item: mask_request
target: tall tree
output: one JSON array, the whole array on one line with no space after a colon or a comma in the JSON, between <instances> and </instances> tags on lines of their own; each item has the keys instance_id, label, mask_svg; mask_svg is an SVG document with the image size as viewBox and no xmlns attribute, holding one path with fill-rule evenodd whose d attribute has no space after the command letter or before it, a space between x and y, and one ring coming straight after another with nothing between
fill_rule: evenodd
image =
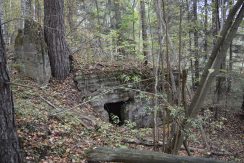
<instances>
[{"instance_id":1,"label":"tall tree","mask_svg":"<svg viewBox=\"0 0 244 163\"><path fill-rule=\"evenodd\" d=\"M12 94L10 88L10 79L7 70L6 61L6 57L3 38L2 35L2 31L0 28L0 162L3 163L18 163L22 162L22 156L21 158L19 143L16 131L16 127L14 114L14 110ZM1 21L0 19L0 23L1 25Z\"/></svg>"},{"instance_id":2,"label":"tall tree","mask_svg":"<svg viewBox=\"0 0 244 163\"><path fill-rule=\"evenodd\" d=\"M221 74L217 77L216 84L216 94L217 102L219 102L222 98L226 89L225 88L226 84L225 83L225 74L221 73L223 74ZM219 19L216 19L216 20L221 22L217 22L215 23L219 25L219 27L218 27L220 31L223 27L224 21L225 21L226 13L225 4L224 0L220 0L220 5L219 3L217 0L216 3L217 3L216 6L217 7L216 9L218 12L219 8L219 5L221 8L221 19L219 18L219 14L219 12L215 13L218 14L215 16ZM220 68L221 70L225 70L226 68L226 59L224 59L221 64ZM217 109L216 111L216 115L215 115L217 119ZM218 32L217 30L216 32Z\"/></svg>"},{"instance_id":3,"label":"tall tree","mask_svg":"<svg viewBox=\"0 0 244 163\"><path fill-rule=\"evenodd\" d=\"M141 23L142 32L143 48L144 60L144 64L147 65L148 61L148 44L147 40L148 42L147 27L146 17L145 8L145 4L144 0L140 0L140 7Z\"/></svg>"},{"instance_id":4,"label":"tall tree","mask_svg":"<svg viewBox=\"0 0 244 163\"><path fill-rule=\"evenodd\" d=\"M45 38L48 48L48 55L49 55L52 74L52 76L59 80L61 80L65 79L68 75L70 71L70 65L69 56L70 52L67 43L65 39L65 35L64 16L64 0L44 0L44 30Z\"/></svg>"}]
</instances>

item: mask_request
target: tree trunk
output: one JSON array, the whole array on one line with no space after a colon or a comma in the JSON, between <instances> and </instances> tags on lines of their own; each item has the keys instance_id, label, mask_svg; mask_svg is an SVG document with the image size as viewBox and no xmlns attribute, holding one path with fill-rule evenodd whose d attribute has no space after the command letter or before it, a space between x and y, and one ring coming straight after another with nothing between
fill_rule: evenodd
<instances>
[{"instance_id":1,"label":"tree trunk","mask_svg":"<svg viewBox=\"0 0 244 163\"><path fill-rule=\"evenodd\" d=\"M162 4L162 1L158 0L153 3L155 3L155 7L157 18L157 22L158 28L157 32L158 36L159 50L159 55L162 62L161 61L162 72L161 76L162 84L162 92L164 92L164 88L165 82L164 83L165 78L164 65L164 59L165 59L163 51L163 24L162 7L161 8ZM157 62L156 56L155 58L156 60L155 65L159 64Z\"/></svg>"},{"instance_id":2,"label":"tree trunk","mask_svg":"<svg viewBox=\"0 0 244 163\"><path fill-rule=\"evenodd\" d=\"M226 87L225 78L225 74L223 73L222 72L218 78L217 77L216 85L216 89L217 103L221 101L219 100L222 100L225 92L226 92L226 90L225 85ZM226 15L225 3L224 0L221 0L221 23L219 23L220 25L220 31L223 27ZM221 64L220 69L222 70L226 70L226 60L225 58ZM217 119L217 115L218 113L216 109L216 111L215 116ZM215 16L219 17L219 14L220 13L217 13L218 15ZM219 4L216 5L219 6ZM216 19L219 20L219 19L220 18ZM215 23L218 24L218 23L219 22ZM220 9L215 9L218 10Z\"/></svg>"},{"instance_id":3,"label":"tree trunk","mask_svg":"<svg viewBox=\"0 0 244 163\"><path fill-rule=\"evenodd\" d=\"M205 57L204 60L207 61L208 55L208 2L209 1L205 0L204 5L205 11L204 26L204 31L205 35L204 46Z\"/></svg>"},{"instance_id":4,"label":"tree trunk","mask_svg":"<svg viewBox=\"0 0 244 163\"><path fill-rule=\"evenodd\" d=\"M218 0L212 0L212 33L214 40L213 38L213 43L215 46L217 36L218 34L218 32L220 28L219 13L219 5Z\"/></svg>"},{"instance_id":5,"label":"tree trunk","mask_svg":"<svg viewBox=\"0 0 244 163\"><path fill-rule=\"evenodd\" d=\"M222 70L222 72L217 78L216 85L216 89L217 103L221 101L219 100L222 100L224 96L225 91L226 93L226 89L225 85L226 87L225 79L226 81L225 75ZM223 0L221 0L221 16L220 31L223 27L223 26L225 19L226 13L224 12L226 12L225 8L225 4ZM223 70L226 70L226 59L224 59L221 64L220 69ZM215 117L216 119L218 116L218 112L217 112L218 110L216 110ZM218 4L217 6L219 6Z\"/></svg>"},{"instance_id":6,"label":"tree trunk","mask_svg":"<svg viewBox=\"0 0 244 163\"><path fill-rule=\"evenodd\" d=\"M64 0L44 0L44 30L45 38L48 48L48 55L49 55L52 74L52 76L59 80L63 80L64 79L69 75L70 69L70 65L69 56L70 52L65 39L65 35L64 16Z\"/></svg>"},{"instance_id":7,"label":"tree trunk","mask_svg":"<svg viewBox=\"0 0 244 163\"><path fill-rule=\"evenodd\" d=\"M4 21L4 0L0 0L0 21L3 23ZM5 41L5 25L3 24L1 26L2 32L2 36Z\"/></svg>"},{"instance_id":8,"label":"tree trunk","mask_svg":"<svg viewBox=\"0 0 244 163\"><path fill-rule=\"evenodd\" d=\"M67 11L68 9L67 13L68 11L67 15L67 19L69 27L69 30L72 31L73 31L73 29L75 26L74 19L73 21L74 13L74 4L75 6L74 1L67 1ZM99 15L96 16L99 17Z\"/></svg>"},{"instance_id":9,"label":"tree trunk","mask_svg":"<svg viewBox=\"0 0 244 163\"><path fill-rule=\"evenodd\" d=\"M32 12L33 14L32 9L32 0L25 0L26 5L24 6L26 6L25 13L25 19L28 18L32 18Z\"/></svg>"},{"instance_id":10,"label":"tree trunk","mask_svg":"<svg viewBox=\"0 0 244 163\"><path fill-rule=\"evenodd\" d=\"M182 16L183 18L182 8L183 2L182 0L179 2L182 3L181 5L180 3L180 16L179 31L179 47L178 62L178 81L177 85L178 83L178 87L177 91L178 89L177 95L178 93L178 106L180 106L181 102L181 88L182 90L180 83L181 85L181 79L180 81L181 75L181 64L182 48Z\"/></svg>"},{"instance_id":11,"label":"tree trunk","mask_svg":"<svg viewBox=\"0 0 244 163\"><path fill-rule=\"evenodd\" d=\"M220 161L211 159L195 157L188 157L178 156L157 152L145 151L141 151L132 149L116 148L116 149L105 147L98 147L88 152L88 162L99 161L119 162L132 163L197 163L223 163L223 161Z\"/></svg>"},{"instance_id":12,"label":"tree trunk","mask_svg":"<svg viewBox=\"0 0 244 163\"><path fill-rule=\"evenodd\" d=\"M25 15L26 11L25 13L26 7L26 5L25 0L21 0L21 15L22 17L20 23L20 29L24 29L24 23L25 21L24 22L25 17L26 13Z\"/></svg>"},{"instance_id":13,"label":"tree trunk","mask_svg":"<svg viewBox=\"0 0 244 163\"><path fill-rule=\"evenodd\" d=\"M228 78L227 82L228 80L227 88L227 92L230 93L231 91L232 81L232 77L231 73L233 68L233 55L232 46L232 42L229 49L229 67L228 71L229 73Z\"/></svg>"},{"instance_id":14,"label":"tree trunk","mask_svg":"<svg viewBox=\"0 0 244 163\"><path fill-rule=\"evenodd\" d=\"M186 1L187 9L187 22L189 25L188 30L189 28L188 32L189 42L189 48L190 56L193 57L192 52L192 39L191 35L192 31L190 24L191 24L192 18L191 14L190 5L191 5L189 1L188 0ZM194 60L190 59L190 63L191 77L191 81L193 91L195 86L195 83L194 85L195 81L194 72L193 61Z\"/></svg>"},{"instance_id":15,"label":"tree trunk","mask_svg":"<svg viewBox=\"0 0 244 163\"><path fill-rule=\"evenodd\" d=\"M121 2L119 0L115 0L110 2L111 3L110 7L111 11L114 11L114 16L112 20L113 20L111 24L113 30L114 28L117 32L117 37L116 39L118 40L115 40L116 44L116 48L119 55L124 55L126 50L125 51L125 47L123 45L124 37L123 32L124 32L122 28L121 27L122 19Z\"/></svg>"},{"instance_id":16,"label":"tree trunk","mask_svg":"<svg viewBox=\"0 0 244 163\"><path fill-rule=\"evenodd\" d=\"M34 15L34 19L38 21L37 22L41 23L42 24L43 19L42 14L42 10L41 5L39 0L35 0L35 8L34 13L35 11Z\"/></svg>"},{"instance_id":17,"label":"tree trunk","mask_svg":"<svg viewBox=\"0 0 244 163\"><path fill-rule=\"evenodd\" d=\"M243 100L241 109L244 113L244 93L243 96Z\"/></svg>"},{"instance_id":18,"label":"tree trunk","mask_svg":"<svg viewBox=\"0 0 244 163\"><path fill-rule=\"evenodd\" d=\"M3 38L2 37L2 32L0 29L0 162L3 163L18 163L22 162L20 151L19 143L16 131L16 127L14 113L14 109L12 95L9 83L10 83L10 79L7 70L6 61L6 57ZM1 25L1 20L0 23Z\"/></svg>"},{"instance_id":19,"label":"tree trunk","mask_svg":"<svg viewBox=\"0 0 244 163\"><path fill-rule=\"evenodd\" d=\"M132 6L132 10L133 14L132 12L133 19L132 24L133 38L133 41L136 42L135 28L135 20L134 22L135 16L135 10L136 4L136 0L133 0ZM134 52L136 50L134 45Z\"/></svg>"},{"instance_id":20,"label":"tree trunk","mask_svg":"<svg viewBox=\"0 0 244 163\"><path fill-rule=\"evenodd\" d=\"M144 61L144 65L147 65L148 61L148 43L147 28L146 16L145 11L145 4L144 0L140 0L140 9L141 21L142 35L143 47Z\"/></svg>"},{"instance_id":21,"label":"tree trunk","mask_svg":"<svg viewBox=\"0 0 244 163\"><path fill-rule=\"evenodd\" d=\"M194 62L195 66L194 64L195 70L195 82L194 86L197 88L199 85L200 77L199 62L198 47L199 49L198 44L198 28L197 13L198 15L197 10L197 0L193 0L193 16L195 28L194 31L194 45L195 51L194 49L195 57L195 64Z\"/></svg>"}]
</instances>

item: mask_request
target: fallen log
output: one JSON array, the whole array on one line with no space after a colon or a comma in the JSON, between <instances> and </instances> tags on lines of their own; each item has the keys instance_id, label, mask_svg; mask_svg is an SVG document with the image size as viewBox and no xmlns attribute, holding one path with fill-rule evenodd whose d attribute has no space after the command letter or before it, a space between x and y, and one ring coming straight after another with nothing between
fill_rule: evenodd
<instances>
[{"instance_id":1,"label":"fallen log","mask_svg":"<svg viewBox=\"0 0 244 163\"><path fill-rule=\"evenodd\" d=\"M107 147L97 147L87 152L87 158L88 162L95 162L102 161L115 162L136 163L223 163L223 161L216 160L204 158L196 157L187 157L168 154L158 152L146 151L141 151L132 149L120 148L115 148L115 149Z\"/></svg>"}]
</instances>

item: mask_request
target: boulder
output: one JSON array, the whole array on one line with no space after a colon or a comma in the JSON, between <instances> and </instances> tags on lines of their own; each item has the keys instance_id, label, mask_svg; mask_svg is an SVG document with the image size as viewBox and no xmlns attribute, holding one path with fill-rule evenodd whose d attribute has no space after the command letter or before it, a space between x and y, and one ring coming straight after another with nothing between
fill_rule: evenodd
<instances>
[{"instance_id":1,"label":"boulder","mask_svg":"<svg viewBox=\"0 0 244 163\"><path fill-rule=\"evenodd\" d=\"M49 82L51 75L51 70L50 65L47 48L44 38L43 30L40 24L32 20L26 20L25 22L25 26L24 30L19 30L17 36L15 40L15 62L16 60L15 66L18 67L19 72L23 75L31 78L41 85L45 85Z\"/></svg>"}]
</instances>

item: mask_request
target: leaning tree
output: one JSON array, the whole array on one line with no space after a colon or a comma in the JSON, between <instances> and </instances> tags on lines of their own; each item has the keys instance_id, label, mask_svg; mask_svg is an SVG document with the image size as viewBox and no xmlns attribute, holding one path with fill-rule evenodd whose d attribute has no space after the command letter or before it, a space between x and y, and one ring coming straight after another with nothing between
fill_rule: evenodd
<instances>
[{"instance_id":1,"label":"leaning tree","mask_svg":"<svg viewBox=\"0 0 244 163\"><path fill-rule=\"evenodd\" d=\"M18 163L22 162L20 151L19 143L16 131L16 127L14 114L14 110L12 94L10 88L10 79L7 70L6 61L6 57L1 27L0 30L0 162L3 163ZM0 23L1 25L1 21L0 19Z\"/></svg>"},{"instance_id":2,"label":"leaning tree","mask_svg":"<svg viewBox=\"0 0 244 163\"><path fill-rule=\"evenodd\" d=\"M187 116L181 125L181 128L175 136L174 141L171 145L172 153L176 154L180 148L183 142L185 135L184 131L187 131L190 126L191 126L190 121L190 119L195 119L198 114L201 108L201 105L207 95L207 91L210 86L210 85L214 78L220 71L221 64L226 57L226 55L228 48L229 48L232 41L235 36L238 29L243 19L244 15L244 4L243 0L238 0L235 4L230 11L228 16L225 22L213 48L210 56L202 74L202 76L199 83L199 86L196 91L190 104L187 108Z\"/></svg>"},{"instance_id":3,"label":"leaning tree","mask_svg":"<svg viewBox=\"0 0 244 163\"><path fill-rule=\"evenodd\" d=\"M68 75L70 71L69 53L69 49L67 45L67 43L65 39L65 34L64 13L64 0L44 0L44 28L45 40L47 44L48 48L48 53L50 61L52 76L60 80L65 79Z\"/></svg>"}]
</instances>

